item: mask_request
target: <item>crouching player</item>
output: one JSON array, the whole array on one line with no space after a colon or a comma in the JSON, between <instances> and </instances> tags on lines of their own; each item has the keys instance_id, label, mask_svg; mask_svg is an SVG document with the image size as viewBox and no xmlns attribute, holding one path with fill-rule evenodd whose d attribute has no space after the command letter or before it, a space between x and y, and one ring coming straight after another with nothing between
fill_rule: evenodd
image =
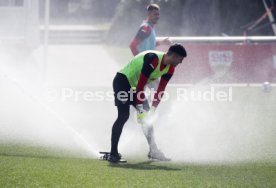
<instances>
[{"instance_id":1,"label":"crouching player","mask_svg":"<svg viewBox=\"0 0 276 188\"><path fill-rule=\"evenodd\" d=\"M112 127L111 144L111 149L109 161L112 162L121 162L121 156L118 152L118 144L123 127L129 117L130 111L130 105L134 106L137 111L137 120L141 125L149 146L148 158L164 161L168 161L169 160L158 148L155 142L154 135L153 126L147 123L146 119L149 112L154 112L158 105L168 82L174 73L175 68L178 64L182 63L183 59L187 56L185 48L179 44L172 44L166 53L157 51L145 51L137 55L120 71L116 75L113 81L113 86L115 98L115 105L117 106L118 114L117 118ZM158 79L161 78L157 91L155 92L154 99L151 106L148 103L144 94L144 88L146 84Z\"/></svg>"}]
</instances>

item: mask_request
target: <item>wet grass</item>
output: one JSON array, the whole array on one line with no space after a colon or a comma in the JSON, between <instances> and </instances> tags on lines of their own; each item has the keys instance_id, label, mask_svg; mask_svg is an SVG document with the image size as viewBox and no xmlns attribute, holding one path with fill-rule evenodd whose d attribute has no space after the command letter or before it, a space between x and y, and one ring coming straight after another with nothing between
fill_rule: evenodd
<instances>
[{"instance_id":1,"label":"wet grass","mask_svg":"<svg viewBox=\"0 0 276 188\"><path fill-rule=\"evenodd\" d=\"M212 164L170 163L155 162L144 160L131 160L124 164L109 164L108 162L95 159L79 158L67 157L63 154L57 154L57 151L53 151L43 148L9 144L0 144L0 187L244 187L276 187L276 166L275 162L252 162L224 164Z\"/></svg>"}]
</instances>

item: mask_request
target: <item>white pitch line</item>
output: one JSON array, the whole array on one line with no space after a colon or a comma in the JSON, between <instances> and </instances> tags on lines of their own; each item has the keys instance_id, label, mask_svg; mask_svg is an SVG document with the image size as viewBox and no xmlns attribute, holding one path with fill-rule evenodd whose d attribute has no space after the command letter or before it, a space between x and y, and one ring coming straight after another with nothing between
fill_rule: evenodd
<instances>
[{"instance_id":1,"label":"white pitch line","mask_svg":"<svg viewBox=\"0 0 276 188\"><path fill-rule=\"evenodd\" d=\"M235 84L231 83L233 84L208 84L204 85L192 84L168 84L168 86L173 87L191 87L195 86L204 87L208 86L213 87L246 87L249 85L246 83Z\"/></svg>"},{"instance_id":2,"label":"white pitch line","mask_svg":"<svg viewBox=\"0 0 276 188\"><path fill-rule=\"evenodd\" d=\"M246 87L249 85L246 83L238 83L240 84L236 83L231 83L227 84L210 84L210 86L219 87Z\"/></svg>"},{"instance_id":3,"label":"white pitch line","mask_svg":"<svg viewBox=\"0 0 276 188\"><path fill-rule=\"evenodd\" d=\"M264 84L262 83L252 83L254 84L249 84L249 87L260 87ZM274 86L275 88L276 84L270 84L273 88Z\"/></svg>"},{"instance_id":4,"label":"white pitch line","mask_svg":"<svg viewBox=\"0 0 276 188\"><path fill-rule=\"evenodd\" d=\"M260 87L264 84L262 83L254 83L250 84L244 83L237 84L231 83L233 84L208 84L204 85L192 84L168 84L169 87L191 87L195 86L204 87L208 86L213 87ZM273 87L276 87L276 83L274 84L269 84Z\"/></svg>"}]
</instances>

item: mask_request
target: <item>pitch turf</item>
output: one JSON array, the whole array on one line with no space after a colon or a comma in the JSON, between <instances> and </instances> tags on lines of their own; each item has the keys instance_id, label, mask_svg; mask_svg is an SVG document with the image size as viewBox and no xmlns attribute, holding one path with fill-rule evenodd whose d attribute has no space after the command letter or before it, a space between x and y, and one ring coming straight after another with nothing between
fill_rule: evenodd
<instances>
[{"instance_id":1,"label":"pitch turf","mask_svg":"<svg viewBox=\"0 0 276 188\"><path fill-rule=\"evenodd\" d=\"M276 187L276 166L274 162L258 162L227 164L196 164L151 162L146 160L130 160L125 164L110 164L107 162L94 159L69 158L40 148L1 144L0 147L0 187L110 187L182 187L249 187Z\"/></svg>"}]
</instances>

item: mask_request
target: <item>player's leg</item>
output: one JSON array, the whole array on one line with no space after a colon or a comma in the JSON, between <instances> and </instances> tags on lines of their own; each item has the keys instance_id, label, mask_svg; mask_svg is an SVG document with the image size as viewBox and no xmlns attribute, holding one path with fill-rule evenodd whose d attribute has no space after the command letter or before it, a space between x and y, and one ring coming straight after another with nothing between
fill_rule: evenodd
<instances>
[{"instance_id":1,"label":"player's leg","mask_svg":"<svg viewBox=\"0 0 276 188\"><path fill-rule=\"evenodd\" d=\"M111 154L116 155L118 155L118 144L120 137L121 134L123 129L124 124L125 124L129 117L129 105L118 105L117 107L118 113L117 118L113 125L112 129L111 144Z\"/></svg>"},{"instance_id":2,"label":"player's leg","mask_svg":"<svg viewBox=\"0 0 276 188\"><path fill-rule=\"evenodd\" d=\"M151 159L155 159L163 161L169 161L170 159L168 158L159 150L155 141L154 130L153 124L142 123L142 129L145 136L147 140L149 146L149 150L148 157ZM149 111L149 106L148 101L145 101L143 104L145 110Z\"/></svg>"},{"instance_id":3,"label":"player's leg","mask_svg":"<svg viewBox=\"0 0 276 188\"><path fill-rule=\"evenodd\" d=\"M152 151L157 149L157 147L154 136L154 130L153 125L148 125L144 123L142 125L142 129L145 136L147 140L149 147L149 151Z\"/></svg>"},{"instance_id":4,"label":"player's leg","mask_svg":"<svg viewBox=\"0 0 276 188\"><path fill-rule=\"evenodd\" d=\"M157 147L154 136L154 129L152 124L145 124L145 122L142 126L142 129L145 136L147 140L149 147L149 151L156 150L157 150ZM159 80L158 79L154 81L151 81L153 82L147 84L147 85L145 86L149 88L151 93L147 99L143 102L143 108L147 111L151 110L150 109L149 103L151 103L151 96L155 94L151 91L156 91L159 84Z\"/></svg>"},{"instance_id":5,"label":"player's leg","mask_svg":"<svg viewBox=\"0 0 276 188\"><path fill-rule=\"evenodd\" d=\"M129 117L129 112L130 108L129 99L121 98L119 97L119 93L122 92L127 92L130 90L130 86L126 76L123 75L119 73L118 72L113 81L113 86L114 94L115 104L117 107L118 115L117 113L117 118L114 123L112 128L111 143L110 161L113 162L118 162L121 160L121 156L118 151L118 145L119 141L123 128L124 124L125 124Z\"/></svg>"},{"instance_id":6,"label":"player's leg","mask_svg":"<svg viewBox=\"0 0 276 188\"><path fill-rule=\"evenodd\" d=\"M154 128L152 124L148 124L144 123L142 126L143 131L149 145L149 149L148 158L153 159L155 159L163 161L169 161L170 159L165 156L161 150L159 150L155 141L154 130Z\"/></svg>"},{"instance_id":7,"label":"player's leg","mask_svg":"<svg viewBox=\"0 0 276 188\"><path fill-rule=\"evenodd\" d=\"M157 148L157 147L154 136L154 129L152 124L143 123L142 125L142 129L145 136L147 140L149 147L149 151L156 150ZM149 111L150 107L149 108L149 104L147 100L146 100L143 102L143 106L144 110Z\"/></svg>"}]
</instances>

